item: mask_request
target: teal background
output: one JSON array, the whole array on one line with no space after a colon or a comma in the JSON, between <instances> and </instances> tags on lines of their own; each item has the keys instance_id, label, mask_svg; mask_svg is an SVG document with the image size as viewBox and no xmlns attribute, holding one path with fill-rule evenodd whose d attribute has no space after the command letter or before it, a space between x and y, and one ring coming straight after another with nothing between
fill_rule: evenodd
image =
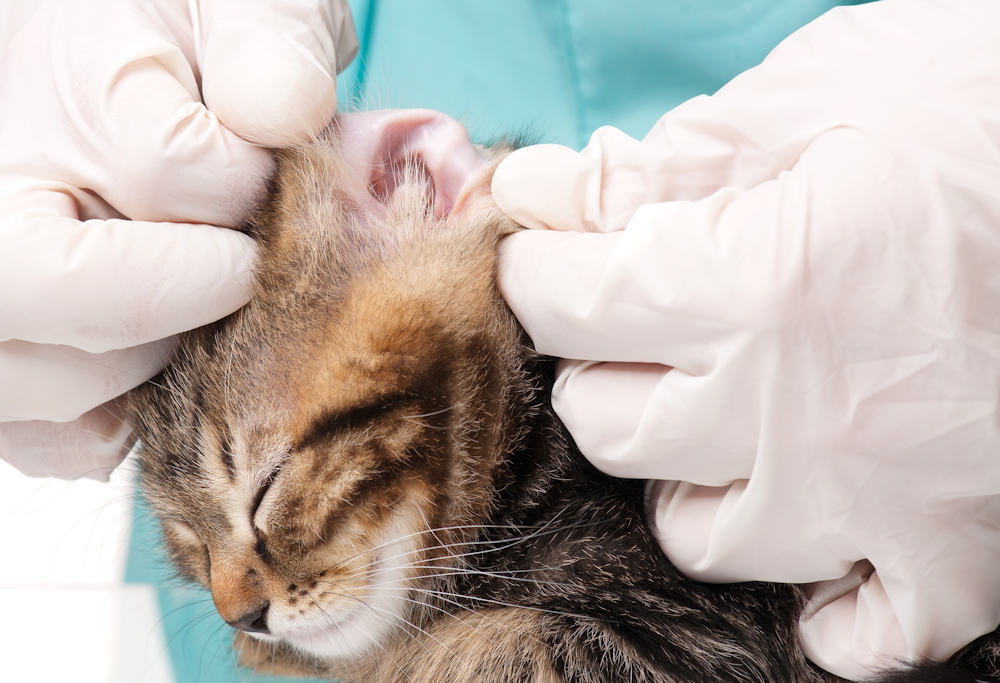
<instances>
[{"instance_id":1,"label":"teal background","mask_svg":"<svg viewBox=\"0 0 1000 683\"><path fill-rule=\"evenodd\" d=\"M428 107L445 112L464 122L475 140L483 141L524 129L540 140L580 148L599 125L613 125L640 137L665 111L695 95L714 92L735 75L759 63L782 38L837 4L863 4L822 0L509 0L502 2L448 0L380 0L376 2L351 2L362 45L358 57L341 78L341 101L364 107Z\"/></svg>"},{"instance_id":2,"label":"teal background","mask_svg":"<svg viewBox=\"0 0 1000 683\"><path fill-rule=\"evenodd\" d=\"M784 37L835 5L863 3L823 0L506 0L351 0L361 46L359 55L338 80L341 108L428 107L448 113L466 124L473 139L482 142L517 133L537 142L556 142L579 149L598 126L613 125L638 138L667 110L697 94L712 93L737 74L757 64ZM219 682L274 683L288 679L260 676L236 668L229 628L217 617L208 592L178 584L163 558L156 526L141 503L135 508L125 582L155 585L171 664L179 683Z\"/></svg>"}]
</instances>

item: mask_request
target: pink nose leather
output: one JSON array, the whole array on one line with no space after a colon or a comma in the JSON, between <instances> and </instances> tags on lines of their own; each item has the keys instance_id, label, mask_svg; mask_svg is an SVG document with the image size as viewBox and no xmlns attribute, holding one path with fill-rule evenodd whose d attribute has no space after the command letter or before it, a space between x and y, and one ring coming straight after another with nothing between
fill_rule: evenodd
<instances>
[{"instance_id":1,"label":"pink nose leather","mask_svg":"<svg viewBox=\"0 0 1000 683\"><path fill-rule=\"evenodd\" d=\"M425 109L403 109L341 114L336 117L345 160L356 176L366 184L369 193L376 199L388 197L396 185L396 176L406 161L415 162L424 170L432 185L435 214L442 218L462 203L462 198L489 163L470 142L466 130L458 121L436 111Z\"/></svg>"}]
</instances>

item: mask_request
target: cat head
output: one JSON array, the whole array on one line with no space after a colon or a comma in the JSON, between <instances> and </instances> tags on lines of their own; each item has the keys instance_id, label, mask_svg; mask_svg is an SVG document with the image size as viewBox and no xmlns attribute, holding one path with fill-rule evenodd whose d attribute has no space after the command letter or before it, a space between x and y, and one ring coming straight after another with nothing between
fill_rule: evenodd
<instances>
[{"instance_id":1,"label":"cat head","mask_svg":"<svg viewBox=\"0 0 1000 683\"><path fill-rule=\"evenodd\" d=\"M440 154L458 124L430 112L408 113L376 134L352 132L344 119L318 142L281 153L270 196L251 225L261 247L252 301L227 319L185 335L172 366L130 396L131 422L143 443L140 463L145 494L162 527L170 556L183 574L209 588L220 615L234 627L320 657L353 656L392 635L421 600L421 583L456 564L505 479L506 456L516 447L535 405L523 333L501 300L494 279L498 238L516 228L495 209L486 192L455 187L454 179L469 177L486 189L497 153L473 163L467 140L450 151L465 175Z\"/></svg>"}]
</instances>

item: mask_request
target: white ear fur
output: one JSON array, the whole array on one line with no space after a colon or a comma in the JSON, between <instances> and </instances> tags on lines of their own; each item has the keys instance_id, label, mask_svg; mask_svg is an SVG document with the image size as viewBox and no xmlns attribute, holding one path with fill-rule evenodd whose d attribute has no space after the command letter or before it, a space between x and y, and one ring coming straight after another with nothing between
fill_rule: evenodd
<instances>
[{"instance_id":1,"label":"white ear fur","mask_svg":"<svg viewBox=\"0 0 1000 683\"><path fill-rule=\"evenodd\" d=\"M383 201L387 200L404 179L398 175L408 168L413 168L427 179L432 188L434 213L440 217L450 212L471 177L490 162L470 141L465 128L456 120L435 111L422 109L367 112L341 115L337 119L336 134L340 140L345 160L356 176L368 178L368 186L373 196Z\"/></svg>"},{"instance_id":2,"label":"white ear fur","mask_svg":"<svg viewBox=\"0 0 1000 683\"><path fill-rule=\"evenodd\" d=\"M163 518L163 524L179 541L193 545L203 545L203 542L195 531L188 524L172 518Z\"/></svg>"}]
</instances>

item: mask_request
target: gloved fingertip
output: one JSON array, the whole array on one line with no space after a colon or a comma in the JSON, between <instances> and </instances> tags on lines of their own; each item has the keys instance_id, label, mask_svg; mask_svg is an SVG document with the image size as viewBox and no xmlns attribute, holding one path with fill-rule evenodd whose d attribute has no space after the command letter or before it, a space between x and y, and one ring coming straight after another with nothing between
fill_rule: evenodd
<instances>
[{"instance_id":1,"label":"gloved fingertip","mask_svg":"<svg viewBox=\"0 0 1000 683\"><path fill-rule=\"evenodd\" d=\"M550 238L563 237L562 233L539 233L520 231L512 234L502 239L498 247L497 278L502 294L516 314L521 307L531 301L538 304L538 295L548 293L548 287L542 286L549 283L548 272L559 266L562 262L551 257L555 256L549 248Z\"/></svg>"},{"instance_id":2,"label":"gloved fingertip","mask_svg":"<svg viewBox=\"0 0 1000 683\"><path fill-rule=\"evenodd\" d=\"M499 245L498 280L502 296L531 338L540 353L565 358L595 358L591 342L605 338L613 325L604 326L593 314L594 298L598 295L607 264L621 233L600 234L571 231L528 230L515 233L503 239Z\"/></svg>"},{"instance_id":3,"label":"gloved fingertip","mask_svg":"<svg viewBox=\"0 0 1000 683\"><path fill-rule=\"evenodd\" d=\"M206 105L226 127L248 141L270 147L283 147L303 142L322 131L333 117L337 107L335 70L313 51L292 38L252 30L237 43L218 37L206 44L203 60L202 94Z\"/></svg>"},{"instance_id":4,"label":"gloved fingertip","mask_svg":"<svg viewBox=\"0 0 1000 683\"><path fill-rule=\"evenodd\" d=\"M534 229L580 230L593 229L587 220L586 187L592 173L591 160L562 145L544 144L523 148L512 153L500 163L493 176L492 193L497 205L514 220L523 226Z\"/></svg>"},{"instance_id":5,"label":"gloved fingertip","mask_svg":"<svg viewBox=\"0 0 1000 683\"><path fill-rule=\"evenodd\" d=\"M570 360L559 360L556 370L557 377L552 390L552 407L571 433L584 456L599 469L613 476L639 478L645 477L641 455L644 449L640 428L649 398L667 370L654 364L633 363L616 363Z\"/></svg>"}]
</instances>

